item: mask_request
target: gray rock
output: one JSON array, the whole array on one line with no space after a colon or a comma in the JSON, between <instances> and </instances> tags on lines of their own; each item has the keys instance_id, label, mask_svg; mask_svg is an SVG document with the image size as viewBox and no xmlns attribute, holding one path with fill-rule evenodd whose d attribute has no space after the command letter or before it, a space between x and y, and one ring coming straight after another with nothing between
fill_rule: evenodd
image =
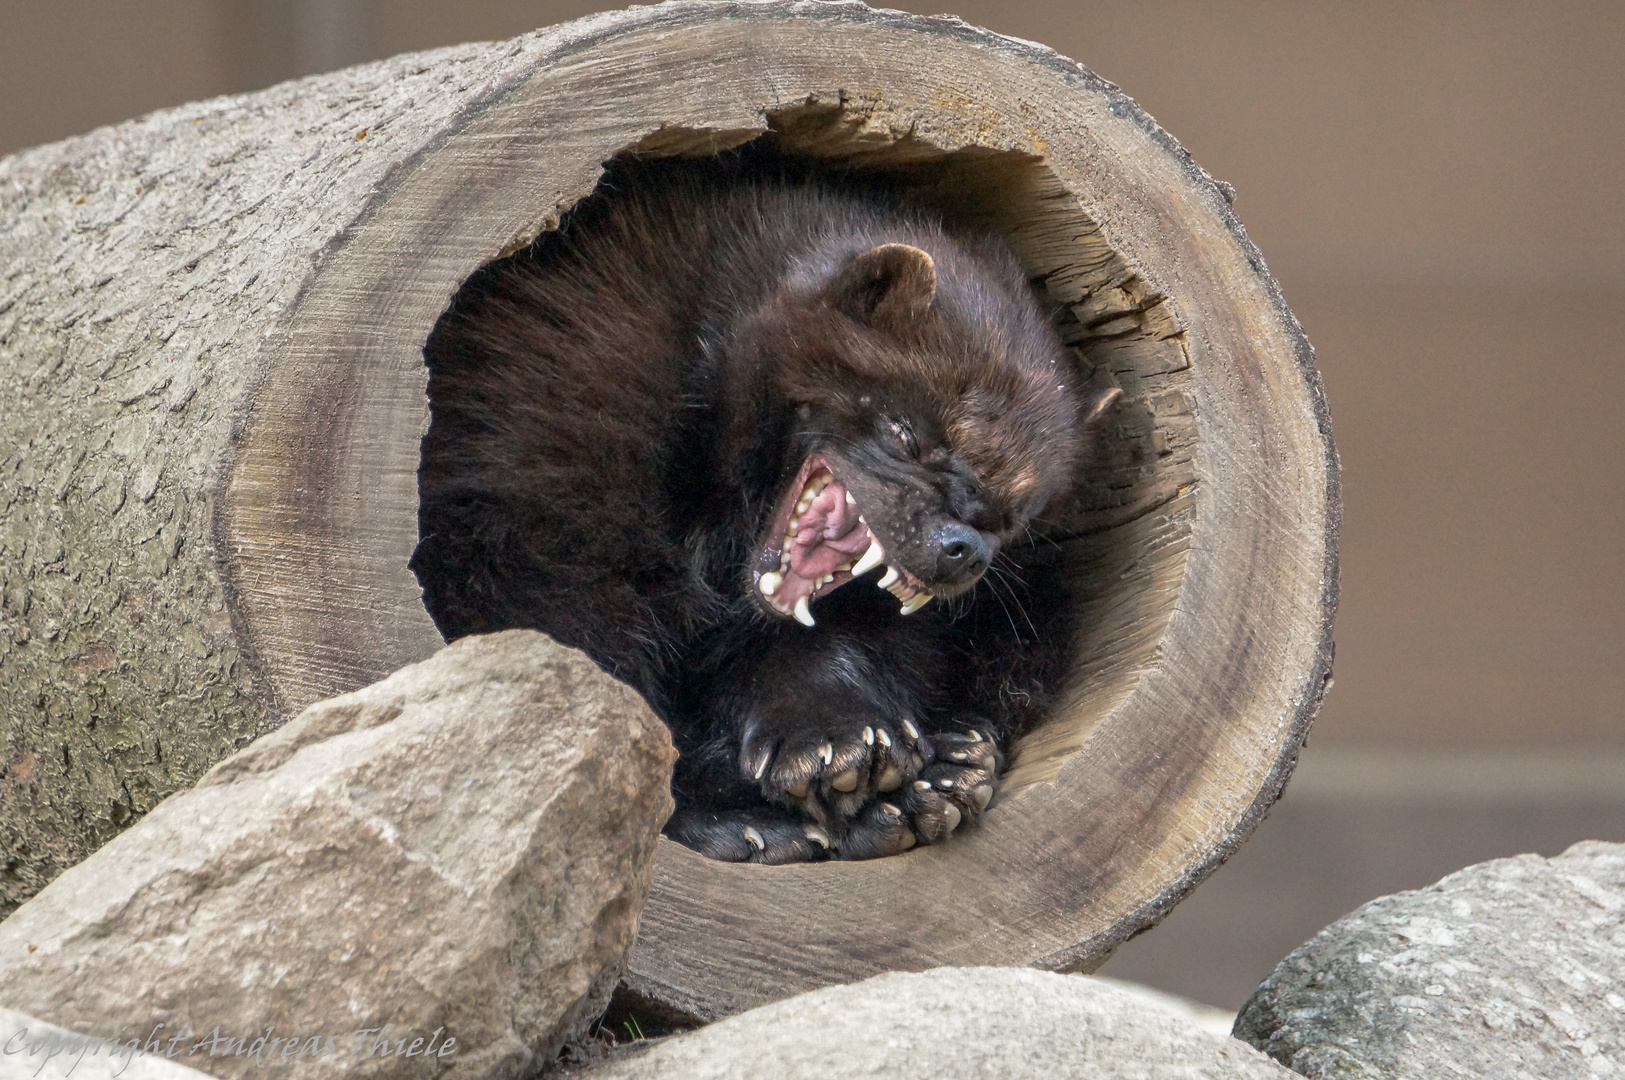
<instances>
[{"instance_id":1,"label":"gray rock","mask_svg":"<svg viewBox=\"0 0 1625 1080\"><path fill-rule=\"evenodd\" d=\"M98 1037L74 1033L12 1010L0 1008L0 1080L101 1080L201 1080L208 1080L207 1075L159 1054L142 1053L140 1039L129 1035L115 1043L110 1034ZM128 1045L133 1037L137 1045Z\"/></svg>"},{"instance_id":2,"label":"gray rock","mask_svg":"<svg viewBox=\"0 0 1625 1080\"><path fill-rule=\"evenodd\" d=\"M1138 983L1095 975L1078 975L1073 977L1092 980L1114 987L1152 1006L1171 1012L1199 1029L1229 1037L1234 1024L1237 1013L1177 995L1172 994Z\"/></svg>"},{"instance_id":3,"label":"gray rock","mask_svg":"<svg viewBox=\"0 0 1625 1080\"><path fill-rule=\"evenodd\" d=\"M808 1080L919 1077L935 1080L1028 1077L1108 1080L1294 1080L1293 1075L1240 1041L1202 1031L1173 1012L1102 982L1020 968L944 968L918 974L890 973L851 985L823 989L754 1009L688 1034L661 1041L636 1057L611 1063L587 1074L594 1080L762 1080Z\"/></svg>"},{"instance_id":4,"label":"gray rock","mask_svg":"<svg viewBox=\"0 0 1625 1080\"><path fill-rule=\"evenodd\" d=\"M1285 959L1239 1013L1235 1034L1305 1076L1347 1078L1502 1077L1520 1080L1625 1076L1625 845L1592 841L1575 845L1553 860L1526 854L1469 867L1423 890L1379 898L1333 924Z\"/></svg>"},{"instance_id":5,"label":"gray rock","mask_svg":"<svg viewBox=\"0 0 1625 1080\"><path fill-rule=\"evenodd\" d=\"M0 925L0 1003L82 1033L170 1037L184 1033L177 1059L218 1077L241 1077L273 1065L281 1075L506 1077L533 1070L600 1007L625 959L650 881L658 832L670 810L670 734L634 692L605 676L581 654L528 630L464 640L366 689L318 704L228 760L57 880Z\"/></svg>"}]
</instances>

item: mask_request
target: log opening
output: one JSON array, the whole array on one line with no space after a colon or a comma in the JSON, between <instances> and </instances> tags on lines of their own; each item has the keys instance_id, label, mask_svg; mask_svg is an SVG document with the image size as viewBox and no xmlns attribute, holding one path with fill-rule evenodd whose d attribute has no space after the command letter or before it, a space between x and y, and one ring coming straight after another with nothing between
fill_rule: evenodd
<instances>
[{"instance_id":1,"label":"log opening","mask_svg":"<svg viewBox=\"0 0 1625 1080\"><path fill-rule=\"evenodd\" d=\"M1196 431L1188 354L1172 306L1115 251L1057 176L1032 154L979 147L944 149L893 131L868 130L865 113L817 99L764 113L765 132L662 126L621 149L615 160L705 159L722 152L767 151L767 161L797 161L821 177L883 188L906 205L918 206L960 226L1001 236L1010 243L1038 295L1050 305L1082 390L1122 390L1110 421L1080 465L1072 490L1053 501L1036 520L1027 544L1059 549L1077 614L1065 683L1049 690L1060 705L1016 745L1005 781L1009 791L1052 779L1100 719L1121 701L1152 662L1176 600L1190 526ZM492 261L510 260L552 229L513 239ZM431 590L449 570L437 562L418 570L419 580ZM574 206L556 212L565 222ZM421 469L439 467L426 457Z\"/></svg>"}]
</instances>

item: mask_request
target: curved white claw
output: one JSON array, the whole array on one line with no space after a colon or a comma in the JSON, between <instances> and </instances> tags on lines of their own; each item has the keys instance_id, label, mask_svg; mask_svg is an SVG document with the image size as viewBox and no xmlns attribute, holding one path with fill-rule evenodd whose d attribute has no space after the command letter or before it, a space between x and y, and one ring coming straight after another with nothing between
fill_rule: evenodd
<instances>
[{"instance_id":1,"label":"curved white claw","mask_svg":"<svg viewBox=\"0 0 1625 1080\"><path fill-rule=\"evenodd\" d=\"M744 838L755 847L758 851L765 850L765 843L764 839L758 830L751 826L745 826L743 830Z\"/></svg>"}]
</instances>

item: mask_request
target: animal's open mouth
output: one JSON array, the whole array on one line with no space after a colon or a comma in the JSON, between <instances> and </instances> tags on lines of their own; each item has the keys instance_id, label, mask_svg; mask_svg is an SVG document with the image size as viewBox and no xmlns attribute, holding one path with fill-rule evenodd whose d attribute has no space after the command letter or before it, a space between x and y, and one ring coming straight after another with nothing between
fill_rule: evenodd
<instances>
[{"instance_id":1,"label":"animal's open mouth","mask_svg":"<svg viewBox=\"0 0 1625 1080\"><path fill-rule=\"evenodd\" d=\"M810 602L887 562L885 549L868 525L855 498L820 459L810 457L781 499L753 572L758 595L778 615L793 617L808 627L814 625ZM933 598L917 578L894 564L887 563L885 574L876 582L900 600L902 614L910 614Z\"/></svg>"}]
</instances>

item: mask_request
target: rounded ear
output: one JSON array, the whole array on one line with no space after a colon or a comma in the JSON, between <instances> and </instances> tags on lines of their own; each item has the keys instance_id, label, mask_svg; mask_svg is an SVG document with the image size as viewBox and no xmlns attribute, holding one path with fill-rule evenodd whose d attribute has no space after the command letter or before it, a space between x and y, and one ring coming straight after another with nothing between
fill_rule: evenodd
<instances>
[{"instance_id":1,"label":"rounded ear","mask_svg":"<svg viewBox=\"0 0 1625 1080\"><path fill-rule=\"evenodd\" d=\"M873 247L854 256L836 273L826 292L827 301L856 321L867 323L917 320L927 313L934 299L937 279L933 260L927 252L907 244L891 243Z\"/></svg>"}]
</instances>

